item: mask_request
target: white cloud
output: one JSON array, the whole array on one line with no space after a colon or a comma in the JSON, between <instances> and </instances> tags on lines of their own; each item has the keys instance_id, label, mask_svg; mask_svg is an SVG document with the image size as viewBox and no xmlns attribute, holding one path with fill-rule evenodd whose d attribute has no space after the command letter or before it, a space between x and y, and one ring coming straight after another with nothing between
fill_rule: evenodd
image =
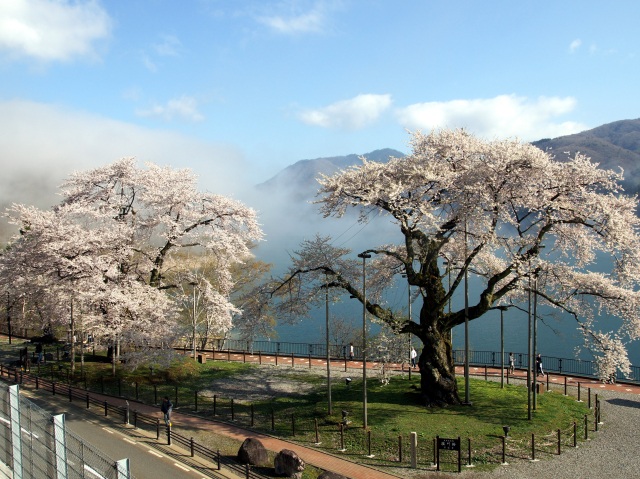
<instances>
[{"instance_id":1,"label":"white cloud","mask_svg":"<svg viewBox=\"0 0 640 479\"><path fill-rule=\"evenodd\" d=\"M163 35L160 42L157 43L153 46L156 53L161 56L178 56L179 52L182 47L182 43L176 36L172 35Z\"/></svg>"},{"instance_id":2,"label":"white cloud","mask_svg":"<svg viewBox=\"0 0 640 479\"><path fill-rule=\"evenodd\" d=\"M351 99L340 101L332 104L320 109L305 111L299 114L299 118L307 124L324 127L343 128L354 130L363 128L377 120L385 110L389 108L392 102L391 95L387 94L380 95L372 94L361 94Z\"/></svg>"},{"instance_id":3,"label":"white cloud","mask_svg":"<svg viewBox=\"0 0 640 479\"><path fill-rule=\"evenodd\" d=\"M327 10L331 7L325 2L317 2L306 11L302 11L298 4L285 4L292 11L280 14L274 14L260 15L256 17L257 21L265 25L278 33L285 34L321 33L325 30L327 19ZM273 4L268 7L273 9Z\"/></svg>"},{"instance_id":4,"label":"white cloud","mask_svg":"<svg viewBox=\"0 0 640 479\"><path fill-rule=\"evenodd\" d=\"M580 39L576 39L572 41L569 47L570 54L571 53L573 53L579 49L582 44L582 42Z\"/></svg>"},{"instance_id":5,"label":"white cloud","mask_svg":"<svg viewBox=\"0 0 640 479\"><path fill-rule=\"evenodd\" d=\"M0 178L0 211L13 202L32 204L44 208L52 206L60 200L55 194L62 180L74 171L85 170L110 163L119 158L133 156L139 160L140 167L146 161L178 168L190 168L199 176L201 189L229 195L239 198L254 182L246 173L251 170L240 150L230 145L208 142L164 130L153 130L57 106L26 101L0 102L0 150L2 154L2 174ZM0 220L0 238L3 234L4 220Z\"/></svg>"},{"instance_id":6,"label":"white cloud","mask_svg":"<svg viewBox=\"0 0 640 479\"><path fill-rule=\"evenodd\" d=\"M30 57L46 61L65 61L78 57L94 55L94 43L109 36L112 22L105 10L95 0L81 1L55 0L3 0L0 4L0 51L4 51L11 57Z\"/></svg>"},{"instance_id":7,"label":"white cloud","mask_svg":"<svg viewBox=\"0 0 640 479\"><path fill-rule=\"evenodd\" d=\"M175 119L182 119L196 122L204 120L204 116L198 111L198 105L195 98L188 96L181 96L183 97L169 100L166 104L162 105L157 104L146 110L139 110L136 112L139 116L148 117L156 117L167 121L171 121Z\"/></svg>"},{"instance_id":8,"label":"white cloud","mask_svg":"<svg viewBox=\"0 0 640 479\"><path fill-rule=\"evenodd\" d=\"M571 97L540 97L534 100L514 95L502 95L489 99L455 100L444 102L430 102L413 104L397 110L397 118L404 127L411 129L464 128L484 138L517 137L523 140L531 141L547 137L555 137L579 132L589 128L585 125L571 121L555 122L555 118L570 112L575 108L576 100Z\"/></svg>"}]
</instances>

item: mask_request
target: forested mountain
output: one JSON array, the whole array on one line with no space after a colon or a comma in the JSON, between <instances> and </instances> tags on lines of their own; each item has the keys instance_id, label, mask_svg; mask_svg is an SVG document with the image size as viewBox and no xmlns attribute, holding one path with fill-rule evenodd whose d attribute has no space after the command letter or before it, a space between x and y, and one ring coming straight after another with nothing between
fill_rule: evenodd
<instances>
[{"instance_id":1,"label":"forested mountain","mask_svg":"<svg viewBox=\"0 0 640 479\"><path fill-rule=\"evenodd\" d=\"M532 143L543 150L551 150L559 160L566 156L565 152L575 153L580 152L590 157L595 162L599 163L602 168L618 170L619 166L623 168L625 179L623 183L627 193L640 193L640 119L618 121L600 126L580 133L551 139L543 139Z\"/></svg>"},{"instance_id":2,"label":"forested mountain","mask_svg":"<svg viewBox=\"0 0 640 479\"><path fill-rule=\"evenodd\" d=\"M531 143L544 150L552 152L560 160L567 156L565 152L572 154L579 152L589 156L595 162L600 163L602 168L618 170L621 166L624 170L625 180L623 184L627 193L640 193L640 119L618 121L600 126L583 132L551 139L542 139ZM359 157L363 156L372 161L387 161L390 156L399 157L405 154L394 149L380 149L361 155L353 154L342 156L302 160L287 167L268 180L258 185L260 191L279 191L289 189L293 199L312 199L319 187L315 179L321 173L330 174L360 162Z\"/></svg>"}]
</instances>

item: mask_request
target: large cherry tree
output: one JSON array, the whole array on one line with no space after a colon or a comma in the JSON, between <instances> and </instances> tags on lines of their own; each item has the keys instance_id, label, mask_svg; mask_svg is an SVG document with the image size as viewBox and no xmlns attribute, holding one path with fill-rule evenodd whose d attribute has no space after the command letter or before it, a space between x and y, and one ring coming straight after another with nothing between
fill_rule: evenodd
<instances>
[{"instance_id":1,"label":"large cherry tree","mask_svg":"<svg viewBox=\"0 0 640 479\"><path fill-rule=\"evenodd\" d=\"M341 217L355 207L364 222L375 216L386 216L400 233L394 245L366 247L366 296L362 290L362 260L330 246L330 241L315 239L297 251L291 270L277 289L282 306L301 313L320 287L339 287L364 303L369 314L401 333L411 333L424 344L419 360L422 399L426 405L460 404L455 375L450 332L453 327L478 319L496 308L521 307L533 291L538 294L538 300L562 311L583 331L587 345L592 348L604 377L617 368L628 373L627 344L640 336L640 296L638 292L640 242L637 198L620 193L621 174L601 169L581 154L559 160L534 146L515 140L484 141L462 130L442 130L428 134L412 133L410 155L383 163L362 160L362 164L320 179L319 203L324 216ZM419 321L411 322L385 305L381 287L399 272L418 296ZM480 293L469 298L469 306L449 311L450 299L464 288L465 276L481 287ZM594 320L601 314L620 317L622 326L612 330Z\"/></svg>"},{"instance_id":2,"label":"large cherry tree","mask_svg":"<svg viewBox=\"0 0 640 479\"><path fill-rule=\"evenodd\" d=\"M104 167L72 174L61 188L62 202L48 212L24 205L13 205L6 213L20 232L0 259L0 280L10 294L34 298L46 295L46 305L76 302L76 315L82 318L84 330L92 332L97 339L120 337L139 345L154 340L167 340L174 333L178 305L170 292L180 288L180 276L167 271L175 262L173 258L190 250L215 256L217 267L213 276L198 279L209 316L214 315L219 330L225 331L231 327L231 316L238 311L228 299L234 283L229 268L251 256L250 245L263 237L255 212L241 203L227 197L198 191L196 176L189 170L146 164L146 168L138 168L133 158L125 158ZM68 325L68 317L47 314L47 320Z\"/></svg>"}]
</instances>

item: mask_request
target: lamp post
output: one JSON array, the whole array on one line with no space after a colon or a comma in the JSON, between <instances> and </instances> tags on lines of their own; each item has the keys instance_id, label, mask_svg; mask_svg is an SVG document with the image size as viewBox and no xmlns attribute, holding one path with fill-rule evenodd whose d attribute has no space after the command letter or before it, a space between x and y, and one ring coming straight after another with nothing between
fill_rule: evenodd
<instances>
[{"instance_id":1,"label":"lamp post","mask_svg":"<svg viewBox=\"0 0 640 479\"><path fill-rule=\"evenodd\" d=\"M363 289L362 287L363 305L362 344L363 368L363 428L367 429L368 425L367 416L367 379L366 356L366 259L371 257L371 255L363 252L357 255L363 260Z\"/></svg>"},{"instance_id":2,"label":"lamp post","mask_svg":"<svg viewBox=\"0 0 640 479\"><path fill-rule=\"evenodd\" d=\"M407 281L408 293L408 322L412 322L411 296L411 285ZM412 351L412 342L411 333L409 333L409 340L408 344L409 348L409 379L411 376ZM402 274L402 278L408 278L408 274Z\"/></svg>"},{"instance_id":3,"label":"lamp post","mask_svg":"<svg viewBox=\"0 0 640 479\"><path fill-rule=\"evenodd\" d=\"M532 320L531 315L531 280L529 276L528 307L528 349L527 372L527 400L528 420L532 420L532 414L531 407L532 409L531 386L531 375L532 353L532 337L531 324Z\"/></svg>"},{"instance_id":4,"label":"lamp post","mask_svg":"<svg viewBox=\"0 0 640 479\"><path fill-rule=\"evenodd\" d=\"M471 405L469 387L469 338L468 325L469 321L468 306L468 265L465 264L464 279L464 314L465 326L464 333L465 353L464 370L465 392L465 405ZM465 217L464 229L465 247L465 258L467 258L468 253L467 222Z\"/></svg>"},{"instance_id":5,"label":"lamp post","mask_svg":"<svg viewBox=\"0 0 640 479\"><path fill-rule=\"evenodd\" d=\"M499 307L500 313L500 338L501 336L500 344L501 350L500 348L501 364L501 388L504 388L504 370L505 366L504 361L504 321L503 312L507 309L504 305Z\"/></svg>"},{"instance_id":6,"label":"lamp post","mask_svg":"<svg viewBox=\"0 0 640 479\"><path fill-rule=\"evenodd\" d=\"M538 284L536 275L534 275L534 289L533 293L534 297L533 310L533 354L535 371L533 375L533 410L537 410L537 380L538 370L536 361L537 357L537 284Z\"/></svg>"},{"instance_id":7,"label":"lamp post","mask_svg":"<svg viewBox=\"0 0 640 479\"><path fill-rule=\"evenodd\" d=\"M326 348L327 370L327 389L328 411L329 417L332 413L331 381L330 364L330 353L329 349L330 345L329 336L329 292L328 279L328 275L325 271L325 306L326 328Z\"/></svg>"}]
</instances>

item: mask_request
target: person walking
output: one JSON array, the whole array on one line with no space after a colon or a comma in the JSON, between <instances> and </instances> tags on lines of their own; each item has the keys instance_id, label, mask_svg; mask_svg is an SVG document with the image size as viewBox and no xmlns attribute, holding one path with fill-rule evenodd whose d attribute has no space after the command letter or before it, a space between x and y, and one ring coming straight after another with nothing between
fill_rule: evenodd
<instances>
[{"instance_id":1,"label":"person walking","mask_svg":"<svg viewBox=\"0 0 640 479\"><path fill-rule=\"evenodd\" d=\"M544 371L543 371L541 355L539 352L536 357L536 367L537 375L541 375L544 376Z\"/></svg>"},{"instance_id":2,"label":"person walking","mask_svg":"<svg viewBox=\"0 0 640 479\"><path fill-rule=\"evenodd\" d=\"M352 360L354 359L354 347L352 341L349 346L349 359Z\"/></svg>"},{"instance_id":3,"label":"person walking","mask_svg":"<svg viewBox=\"0 0 640 479\"><path fill-rule=\"evenodd\" d=\"M416 361L417 353L414 347L412 347L410 355L411 363L411 367L414 368L416 367Z\"/></svg>"},{"instance_id":4,"label":"person walking","mask_svg":"<svg viewBox=\"0 0 640 479\"><path fill-rule=\"evenodd\" d=\"M509 369L511 374L513 374L515 370L515 358L512 352L510 352L509 355Z\"/></svg>"},{"instance_id":5,"label":"person walking","mask_svg":"<svg viewBox=\"0 0 640 479\"><path fill-rule=\"evenodd\" d=\"M166 426L170 427L172 425L171 422L171 416L173 405L168 396L167 397L166 395L162 401L161 408Z\"/></svg>"}]
</instances>

